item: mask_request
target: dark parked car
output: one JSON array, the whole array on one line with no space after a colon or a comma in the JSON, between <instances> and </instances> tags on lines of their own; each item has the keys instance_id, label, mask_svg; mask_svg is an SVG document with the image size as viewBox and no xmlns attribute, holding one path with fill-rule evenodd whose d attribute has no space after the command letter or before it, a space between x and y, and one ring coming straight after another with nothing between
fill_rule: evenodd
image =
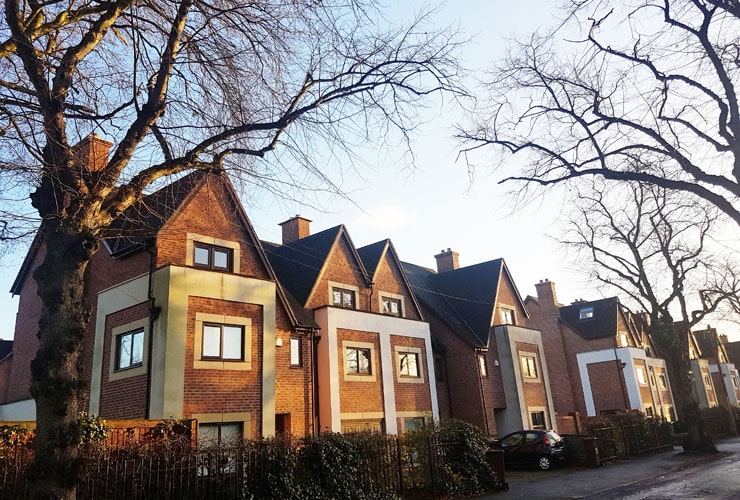
<instances>
[{"instance_id":1,"label":"dark parked car","mask_svg":"<svg viewBox=\"0 0 740 500\"><path fill-rule=\"evenodd\" d=\"M535 465L542 470L548 470L557 464L564 462L567 458L566 453L565 442L555 431L535 430L521 430L507 435L490 443L493 448L503 450L505 466L516 465Z\"/></svg>"}]
</instances>

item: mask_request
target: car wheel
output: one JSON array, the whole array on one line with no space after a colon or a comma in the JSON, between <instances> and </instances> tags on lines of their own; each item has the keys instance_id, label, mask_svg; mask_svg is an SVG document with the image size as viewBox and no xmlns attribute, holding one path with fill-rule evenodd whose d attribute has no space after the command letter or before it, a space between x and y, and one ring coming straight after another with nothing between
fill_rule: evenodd
<instances>
[{"instance_id":1,"label":"car wheel","mask_svg":"<svg viewBox=\"0 0 740 500\"><path fill-rule=\"evenodd\" d=\"M545 455L544 455L539 458L537 463L540 470L544 470L543 471L551 469L552 465L551 458Z\"/></svg>"}]
</instances>

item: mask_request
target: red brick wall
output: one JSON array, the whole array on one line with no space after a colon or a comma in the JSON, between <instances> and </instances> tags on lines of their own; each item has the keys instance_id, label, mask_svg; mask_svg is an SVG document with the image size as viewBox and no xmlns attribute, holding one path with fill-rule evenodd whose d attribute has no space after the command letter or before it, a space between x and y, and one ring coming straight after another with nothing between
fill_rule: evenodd
<instances>
[{"instance_id":1,"label":"red brick wall","mask_svg":"<svg viewBox=\"0 0 740 500\"><path fill-rule=\"evenodd\" d=\"M292 334L301 339L302 355L302 367L294 367L290 365L290 350L291 326L283 307L279 305L277 309L277 321L276 336L282 338L284 344L280 347L276 347L276 380L275 395L276 399L275 408L277 414L290 414L290 433L300 436L312 433L312 396L311 337L309 333L296 333Z\"/></svg>"},{"instance_id":2,"label":"red brick wall","mask_svg":"<svg viewBox=\"0 0 740 500\"><path fill-rule=\"evenodd\" d=\"M369 298L370 290L367 286L364 278L358 267L356 260L351 255L351 250L346 238L341 238L339 243L330 254L325 263L325 269L319 279L314 292L307 302L306 307L312 309L329 304L329 281L356 286L360 289L357 299L357 310L369 311Z\"/></svg>"},{"instance_id":3,"label":"red brick wall","mask_svg":"<svg viewBox=\"0 0 740 500\"><path fill-rule=\"evenodd\" d=\"M411 294L408 288L405 284L400 270L395 260L390 257L389 250L379 264L377 271L374 277L374 292L371 306L373 312L381 312L378 294L382 296L382 292L392 293L404 296L405 317L418 320L421 319L419 312L414 305Z\"/></svg>"},{"instance_id":4,"label":"red brick wall","mask_svg":"<svg viewBox=\"0 0 740 500\"><path fill-rule=\"evenodd\" d=\"M516 353L514 362L521 363L520 358L523 353L534 353L537 358L537 367L539 378L537 382L524 381L527 379L522 378L522 391L524 398L525 404L528 408L532 406L543 407L547 407L547 397L541 365L542 353L539 352L538 345L520 342L515 342Z\"/></svg>"},{"instance_id":5,"label":"red brick wall","mask_svg":"<svg viewBox=\"0 0 740 500\"><path fill-rule=\"evenodd\" d=\"M394 376L396 407L396 411L422 411L431 412L431 398L429 382L429 363L426 356L426 348L424 339L391 335L391 349L394 356L393 364L394 368ZM420 362L422 370L424 374L424 383L416 383L398 382L398 376L399 364L395 355L396 353L395 346L413 347L421 349Z\"/></svg>"},{"instance_id":6,"label":"red brick wall","mask_svg":"<svg viewBox=\"0 0 740 500\"><path fill-rule=\"evenodd\" d=\"M593 395L595 410L597 415L606 410L623 409L629 408L629 400L627 396L626 387L624 386L621 365L617 360L595 363L588 364L588 372L591 384L591 390Z\"/></svg>"},{"instance_id":7,"label":"red brick wall","mask_svg":"<svg viewBox=\"0 0 740 500\"><path fill-rule=\"evenodd\" d=\"M112 342L112 330L117 327L144 318L149 318L149 308L147 302L108 315L106 319L103 358L100 406L100 416L111 419L140 419L147 418L146 411L146 395L147 375L144 374L114 381L109 380L111 357L116 354L111 350ZM149 346L144 346L146 352Z\"/></svg>"},{"instance_id":8,"label":"red brick wall","mask_svg":"<svg viewBox=\"0 0 740 500\"><path fill-rule=\"evenodd\" d=\"M15 328L13 350L13 361L8 380L7 402L13 402L30 398L31 363L35 356L39 344L37 336L39 319L41 312L41 301L37 293L37 287L31 271L27 275L22 287L19 299L18 311ZM42 244L32 265L32 271L42 262L45 254L45 246Z\"/></svg>"},{"instance_id":9,"label":"red brick wall","mask_svg":"<svg viewBox=\"0 0 740 500\"><path fill-rule=\"evenodd\" d=\"M339 351L338 375L339 383L340 413L371 412L384 412L382 379L383 375L380 360L380 347L377 333L343 329L337 329L337 343ZM375 376L375 382L345 380L344 355L342 344L344 340L358 342L371 343L375 352L374 363L372 369Z\"/></svg>"},{"instance_id":10,"label":"red brick wall","mask_svg":"<svg viewBox=\"0 0 740 500\"><path fill-rule=\"evenodd\" d=\"M197 413L211 413L215 411L228 412L252 412L253 417L261 416L262 380L262 371L260 355L262 351L263 333L262 325L263 321L262 307L255 304L248 304L191 296L188 300L188 325L186 335L183 417L188 418ZM251 371L212 369L194 369L194 336L203 332L194 332L196 312L250 318L252 321L251 336ZM261 435L261 418L252 418L252 436L244 436L250 439Z\"/></svg>"},{"instance_id":11,"label":"red brick wall","mask_svg":"<svg viewBox=\"0 0 740 500\"><path fill-rule=\"evenodd\" d=\"M268 275L256 249L256 243L250 236L238 217L239 210L234 204L232 199L220 178L210 175L206 180L206 184L194 195L190 201L167 222L159 232L157 240L157 268L169 265L185 265L186 257L187 233L192 233L240 243L240 265L239 274L262 279L268 279Z\"/></svg>"},{"instance_id":12,"label":"red brick wall","mask_svg":"<svg viewBox=\"0 0 740 500\"><path fill-rule=\"evenodd\" d=\"M9 355L2 360L0 360L0 404L6 403L7 399L7 393L9 386L9 380L12 366L12 362L13 356Z\"/></svg>"}]
</instances>

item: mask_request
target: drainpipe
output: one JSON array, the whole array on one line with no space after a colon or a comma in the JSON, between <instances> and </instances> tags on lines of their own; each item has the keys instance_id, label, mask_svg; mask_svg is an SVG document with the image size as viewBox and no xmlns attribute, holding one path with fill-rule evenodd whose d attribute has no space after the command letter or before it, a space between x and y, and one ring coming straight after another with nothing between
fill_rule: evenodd
<instances>
[{"instance_id":1,"label":"drainpipe","mask_svg":"<svg viewBox=\"0 0 740 500\"><path fill-rule=\"evenodd\" d=\"M310 341L311 345L310 349L312 380L311 384L312 410L313 419L312 426L312 434L320 434L320 423L319 397L317 351L317 345L321 338L316 328L310 328Z\"/></svg>"},{"instance_id":2,"label":"drainpipe","mask_svg":"<svg viewBox=\"0 0 740 500\"><path fill-rule=\"evenodd\" d=\"M146 242L145 250L149 255L148 290L149 312L149 330L147 352L146 387L145 396L145 410L144 414L146 419L151 419L151 390L153 354L152 352L153 346L154 324L162 308L155 306L156 300L153 294L153 287L154 257L155 249L153 243L155 239L151 239Z\"/></svg>"},{"instance_id":3,"label":"drainpipe","mask_svg":"<svg viewBox=\"0 0 740 500\"><path fill-rule=\"evenodd\" d=\"M368 312L372 312L372 299L374 292L374 282L370 282L369 287L370 285L370 293L368 307ZM381 311L380 311L381 313L383 312Z\"/></svg>"},{"instance_id":4,"label":"drainpipe","mask_svg":"<svg viewBox=\"0 0 740 500\"><path fill-rule=\"evenodd\" d=\"M487 414L487 410L484 391L483 384L483 379L480 368L479 356L485 352L480 348L475 348L476 358L475 360L476 364L476 370L478 374L479 387L481 399L483 410L484 419L486 434L490 435L489 423ZM487 375L490 377L490 370ZM487 362L485 367L488 369Z\"/></svg>"}]
</instances>

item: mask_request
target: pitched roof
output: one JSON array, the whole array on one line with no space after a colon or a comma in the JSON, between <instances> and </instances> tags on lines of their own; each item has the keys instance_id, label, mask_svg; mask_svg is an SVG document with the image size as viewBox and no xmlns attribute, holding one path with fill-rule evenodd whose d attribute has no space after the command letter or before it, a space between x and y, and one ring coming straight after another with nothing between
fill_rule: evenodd
<instances>
[{"instance_id":1,"label":"pitched roof","mask_svg":"<svg viewBox=\"0 0 740 500\"><path fill-rule=\"evenodd\" d=\"M700 352L700 356L703 358L718 360L721 351L725 350L719 339L716 328L709 327L704 330L697 330L693 332ZM726 357L726 352L724 353Z\"/></svg>"},{"instance_id":2,"label":"pitched roof","mask_svg":"<svg viewBox=\"0 0 740 500\"><path fill-rule=\"evenodd\" d=\"M477 347L488 347L493 316L502 277L504 273L509 274L503 259L489 261L460 268L442 273L438 273L423 267L407 263L403 265L414 292L425 304L464 340ZM519 301L524 308L520 296Z\"/></svg>"},{"instance_id":3,"label":"pitched roof","mask_svg":"<svg viewBox=\"0 0 740 500\"><path fill-rule=\"evenodd\" d=\"M367 272L371 283L375 281L375 278L383 258L386 254L397 265L401 275L402 281L410 293L410 300L423 320L424 316L405 270L390 239L386 239L357 249L357 251Z\"/></svg>"},{"instance_id":4,"label":"pitched roof","mask_svg":"<svg viewBox=\"0 0 740 500\"><path fill-rule=\"evenodd\" d=\"M565 322L585 339L592 339L608 337L617 335L619 301L617 297L612 297L593 301L580 301L560 308L560 316ZM581 310L591 308L590 316L581 318Z\"/></svg>"},{"instance_id":5,"label":"pitched roof","mask_svg":"<svg viewBox=\"0 0 740 500\"><path fill-rule=\"evenodd\" d=\"M342 238L346 239L357 264L359 272L367 281L367 273L359 256L344 226L339 225L283 245L262 241L268 257L279 281L294 297L303 307L307 303L333 248Z\"/></svg>"},{"instance_id":6,"label":"pitched roof","mask_svg":"<svg viewBox=\"0 0 740 500\"><path fill-rule=\"evenodd\" d=\"M135 203L111 223L110 227L103 231L101 236L105 247L111 256L119 257L144 247L149 239L154 237L168 219L172 216L188 197L194 193L197 186L208 176L208 172L200 170L188 174L178 179L155 192L145 196L139 202Z\"/></svg>"},{"instance_id":7,"label":"pitched roof","mask_svg":"<svg viewBox=\"0 0 740 500\"><path fill-rule=\"evenodd\" d=\"M0 339L0 361L2 360L12 353L13 344L13 340L6 340Z\"/></svg>"}]
</instances>

